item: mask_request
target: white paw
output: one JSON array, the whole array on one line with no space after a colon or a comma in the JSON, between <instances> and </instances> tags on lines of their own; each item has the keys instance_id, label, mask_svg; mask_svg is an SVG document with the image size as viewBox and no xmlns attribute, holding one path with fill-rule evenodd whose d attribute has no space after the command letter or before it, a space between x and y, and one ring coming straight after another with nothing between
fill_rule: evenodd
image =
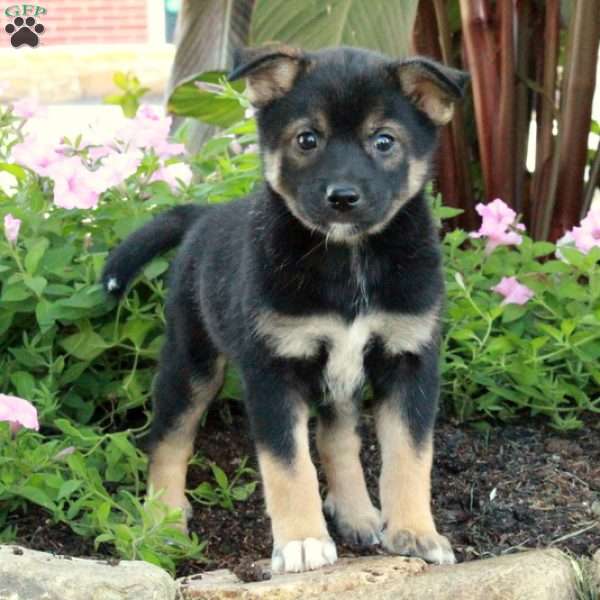
<instances>
[{"instance_id":1,"label":"white paw","mask_svg":"<svg viewBox=\"0 0 600 600\"><path fill-rule=\"evenodd\" d=\"M305 538L307 539L290 541L283 546L278 548L274 548L272 559L272 569L273 573L291 572L299 572L316 569L326 565L335 563L337 559L337 552L334 542L328 538L316 539L318 538Z\"/></svg>"}]
</instances>

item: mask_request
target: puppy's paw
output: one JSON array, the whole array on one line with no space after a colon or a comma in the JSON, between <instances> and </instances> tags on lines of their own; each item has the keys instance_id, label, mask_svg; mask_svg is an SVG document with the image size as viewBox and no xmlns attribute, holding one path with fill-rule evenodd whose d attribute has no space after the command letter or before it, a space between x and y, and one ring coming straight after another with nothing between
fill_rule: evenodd
<instances>
[{"instance_id":1,"label":"puppy's paw","mask_svg":"<svg viewBox=\"0 0 600 600\"><path fill-rule=\"evenodd\" d=\"M328 538L305 538L307 539L289 541L283 546L274 548L272 559L272 573L295 572L299 572L316 569L326 565L335 563L337 559L337 552L334 542Z\"/></svg>"},{"instance_id":2,"label":"puppy's paw","mask_svg":"<svg viewBox=\"0 0 600 600\"><path fill-rule=\"evenodd\" d=\"M452 548L447 538L435 532L430 532L418 534L408 529L398 529L394 530L386 529L383 533L383 546L388 552L405 556L416 557L422 558L428 562L438 564L454 564L456 561Z\"/></svg>"},{"instance_id":3,"label":"puppy's paw","mask_svg":"<svg viewBox=\"0 0 600 600\"><path fill-rule=\"evenodd\" d=\"M333 519L337 531L346 542L363 547L375 545L381 543L382 533L382 521L380 512L372 505L363 507L361 510L344 510L335 500L330 494L324 502L324 509L327 515Z\"/></svg>"}]
</instances>

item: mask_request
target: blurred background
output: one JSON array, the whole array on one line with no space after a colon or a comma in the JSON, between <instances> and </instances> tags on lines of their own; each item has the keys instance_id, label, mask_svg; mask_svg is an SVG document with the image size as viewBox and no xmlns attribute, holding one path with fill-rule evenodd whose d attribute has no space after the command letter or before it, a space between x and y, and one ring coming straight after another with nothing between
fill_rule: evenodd
<instances>
[{"instance_id":1,"label":"blurred background","mask_svg":"<svg viewBox=\"0 0 600 600\"><path fill-rule=\"evenodd\" d=\"M164 105L178 83L201 72L229 68L235 46L280 41L309 49L342 44L369 47L397 57L415 51L471 71L473 93L443 132L436 185L447 205L465 209L453 224L472 229L476 224L475 203L500 197L522 214L525 223L537 239L556 239L585 215L598 192L600 113L598 42L600 34L600 0L317 0L294 2L280 0L48 0L34 5L13 4L9 1L1 5L4 30L20 9L30 15L37 6L37 20L46 28L37 47L11 47L9 34L2 33L0 100L11 101L28 98L49 106L50 125L63 135L75 134L91 121L101 124L117 114L119 97L131 90L132 80L123 77L130 72L139 79L138 89L145 88L144 103ZM195 150L214 132L214 122L206 124L194 120L191 144ZM170 111L185 117L186 112L170 106ZM114 74L122 73L119 90Z\"/></svg>"}]
</instances>

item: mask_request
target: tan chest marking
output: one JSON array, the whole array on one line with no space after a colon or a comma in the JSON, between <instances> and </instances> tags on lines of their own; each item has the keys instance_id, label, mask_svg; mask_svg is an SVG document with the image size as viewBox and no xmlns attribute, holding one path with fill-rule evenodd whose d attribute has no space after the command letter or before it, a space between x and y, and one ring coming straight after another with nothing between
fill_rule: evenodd
<instances>
[{"instance_id":1,"label":"tan chest marking","mask_svg":"<svg viewBox=\"0 0 600 600\"><path fill-rule=\"evenodd\" d=\"M364 381L364 351L367 344L372 338L379 337L388 353L399 354L405 352L417 352L430 341L437 323L439 310L437 306L431 311L418 315L378 312L372 312L359 316L349 324L337 315L323 315L304 317L290 316L271 312L261 314L257 321L257 333L267 339L269 345L277 355L289 358L314 358L324 343L328 350L328 358L324 374L325 382L335 401L347 401Z\"/></svg>"}]
</instances>

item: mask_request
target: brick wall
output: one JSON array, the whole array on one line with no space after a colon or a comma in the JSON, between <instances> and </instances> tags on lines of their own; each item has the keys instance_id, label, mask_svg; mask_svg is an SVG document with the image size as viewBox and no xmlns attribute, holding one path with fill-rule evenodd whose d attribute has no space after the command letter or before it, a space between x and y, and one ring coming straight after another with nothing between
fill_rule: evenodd
<instances>
[{"instance_id":1,"label":"brick wall","mask_svg":"<svg viewBox=\"0 0 600 600\"><path fill-rule=\"evenodd\" d=\"M41 38L41 46L49 46L63 44L99 44L122 43L149 43L149 27L148 0L45 0L36 3L46 8L48 14L38 17L46 29ZM162 0L149 0L152 2L162 6Z\"/></svg>"}]
</instances>

